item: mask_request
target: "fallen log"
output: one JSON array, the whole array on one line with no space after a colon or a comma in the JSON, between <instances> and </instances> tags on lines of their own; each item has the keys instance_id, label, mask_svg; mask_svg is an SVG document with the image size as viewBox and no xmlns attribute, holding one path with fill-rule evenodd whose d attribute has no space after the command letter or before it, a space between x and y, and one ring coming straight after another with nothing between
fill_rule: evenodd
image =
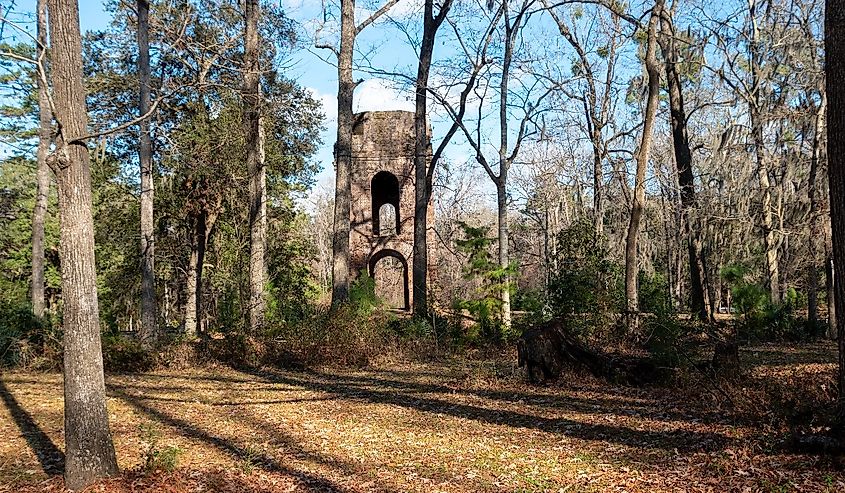
<instances>
[{"instance_id":1,"label":"fallen log","mask_svg":"<svg viewBox=\"0 0 845 493\"><path fill-rule=\"evenodd\" d=\"M530 383L541 383L559 378L565 367L584 368L594 376L618 383L633 385L642 385L656 380L662 377L665 369L660 367L648 358L612 355L588 347L571 334L560 319L554 319L526 330L517 342L518 363L519 367L526 367Z\"/></svg>"}]
</instances>

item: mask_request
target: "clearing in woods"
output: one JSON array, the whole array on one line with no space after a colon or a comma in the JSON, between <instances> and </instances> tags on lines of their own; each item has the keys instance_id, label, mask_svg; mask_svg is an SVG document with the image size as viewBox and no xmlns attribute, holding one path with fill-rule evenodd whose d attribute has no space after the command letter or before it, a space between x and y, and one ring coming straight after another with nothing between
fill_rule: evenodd
<instances>
[{"instance_id":1,"label":"clearing in woods","mask_svg":"<svg viewBox=\"0 0 845 493\"><path fill-rule=\"evenodd\" d=\"M783 448L784 430L762 414L751 419L756 389L778 380L812 386L832 379L836 349L830 344L760 346L742 351L749 379L742 386L729 389L737 398L733 406L716 404L721 390L691 376L689 389L619 387L575 374L547 387L530 387L508 359L493 363L460 359L424 364L385 364L362 370L324 368L300 371L272 370L245 372L222 367L107 376L111 424L123 476L93 486L89 491L420 491L631 491L845 491L845 477L833 459L789 453ZM0 492L57 491L62 489L62 396L61 375L15 372L0 375ZM174 472L141 473L145 451L149 451L151 431L159 436L152 453L176 447L181 451Z\"/></svg>"}]
</instances>

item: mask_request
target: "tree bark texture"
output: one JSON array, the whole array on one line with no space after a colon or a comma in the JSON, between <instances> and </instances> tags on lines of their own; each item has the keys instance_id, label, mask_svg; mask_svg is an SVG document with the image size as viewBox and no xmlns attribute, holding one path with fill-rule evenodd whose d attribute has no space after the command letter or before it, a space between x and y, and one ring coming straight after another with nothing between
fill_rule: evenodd
<instances>
[{"instance_id":1,"label":"tree bark texture","mask_svg":"<svg viewBox=\"0 0 845 493\"><path fill-rule=\"evenodd\" d=\"M49 88L44 85L42 78L38 77L39 130L38 135L39 139L37 153L36 184L36 197L32 222L32 259L31 302L34 315L40 318L45 314L45 221L47 212L50 180L47 158L50 150L52 117L49 99ZM47 62L46 56L47 36L47 0L37 0L37 37L38 41L36 55L45 71Z\"/></svg>"},{"instance_id":2,"label":"tree bark texture","mask_svg":"<svg viewBox=\"0 0 845 493\"><path fill-rule=\"evenodd\" d=\"M845 0L826 0L825 41L826 58L825 71L827 98L828 166L831 224L832 228L833 264L834 280L845 278L845 87L842 83L845 78ZM837 409L841 425L845 419L845 285L840 282L834 282L836 321L839 353L838 360L838 381L839 391Z\"/></svg>"},{"instance_id":3,"label":"tree bark texture","mask_svg":"<svg viewBox=\"0 0 845 493\"><path fill-rule=\"evenodd\" d=\"M254 333L262 329L265 321L267 269L266 258L267 227L266 206L266 175L265 166L264 137L261 114L261 102L258 22L260 11L258 0L247 0L245 12L244 53L244 85L243 89L244 121L246 140L246 159L249 178L250 267L250 295L249 312L250 330Z\"/></svg>"},{"instance_id":4,"label":"tree bark texture","mask_svg":"<svg viewBox=\"0 0 845 493\"><path fill-rule=\"evenodd\" d=\"M341 35L338 56L338 109L337 138L335 146L336 179L333 248L333 276L332 305L337 306L348 300L350 276L350 222L351 200L351 156L353 124L353 98L354 86L352 66L354 45L356 34L354 11L355 7L353 0L341 0Z\"/></svg>"},{"instance_id":5,"label":"tree bark texture","mask_svg":"<svg viewBox=\"0 0 845 493\"><path fill-rule=\"evenodd\" d=\"M88 149L83 142L74 139L87 133L86 93L83 83L82 51L77 0L48 0L52 63L52 81L56 119L60 129L51 163L57 178L60 218L60 255L62 278L64 344L64 406L66 454L65 473L66 486L71 489L81 489L99 478L116 474L118 470L114 448L109 429L104 380L97 298L90 166Z\"/></svg>"},{"instance_id":6,"label":"tree bark texture","mask_svg":"<svg viewBox=\"0 0 845 493\"><path fill-rule=\"evenodd\" d=\"M154 183L152 157L152 146L149 119L143 119L139 125L139 154L141 190L140 195L141 276L141 319L139 334L140 341L146 345L157 340L157 303L155 289L154 255L155 237L154 210ZM149 0L137 0L138 21L137 30L139 89L139 114L144 115L150 110L150 68L149 45Z\"/></svg>"},{"instance_id":7,"label":"tree bark texture","mask_svg":"<svg viewBox=\"0 0 845 493\"><path fill-rule=\"evenodd\" d=\"M641 143L636 158L636 168L635 185L625 249L625 271L626 309L629 320L629 328L635 328L637 324L639 308L638 303L638 267L637 250L639 230L645 199L645 173L649 158L652 144L652 135L657 108L660 85L660 77L656 54L657 36L657 23L663 7L663 0L656 0L649 22L645 62L646 69L648 76L648 89Z\"/></svg>"}]
</instances>

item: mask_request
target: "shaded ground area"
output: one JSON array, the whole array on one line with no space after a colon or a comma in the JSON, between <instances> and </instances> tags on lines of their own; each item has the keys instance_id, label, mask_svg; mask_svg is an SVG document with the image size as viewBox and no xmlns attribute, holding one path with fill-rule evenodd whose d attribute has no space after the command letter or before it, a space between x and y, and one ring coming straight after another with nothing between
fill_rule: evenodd
<instances>
[{"instance_id":1,"label":"shaded ground area","mask_svg":"<svg viewBox=\"0 0 845 493\"><path fill-rule=\"evenodd\" d=\"M457 359L429 364L384 365L366 370L323 369L302 371L269 370L250 372L219 368L108 376L111 425L122 470L138 470L146 447L141 425L152 425L163 436L156 447L177 446L182 452L176 472L147 475L133 472L95 487L94 491L624 491L845 491L845 477L829 458L787 454L779 445L781 437L771 425L758 425L730 410L712 407L671 388L640 389L612 386L575 374L550 387L529 387L509 360L492 363ZM62 444L61 375L7 372L0 379L0 492L61 490ZM834 346L822 345L760 346L742 352L752 379L778 378L779 371L833 374Z\"/></svg>"}]
</instances>

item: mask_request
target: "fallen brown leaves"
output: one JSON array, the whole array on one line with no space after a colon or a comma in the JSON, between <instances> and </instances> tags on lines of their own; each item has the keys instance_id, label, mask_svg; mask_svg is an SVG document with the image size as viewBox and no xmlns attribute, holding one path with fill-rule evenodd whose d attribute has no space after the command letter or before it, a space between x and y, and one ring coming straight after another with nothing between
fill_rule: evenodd
<instances>
[{"instance_id":1,"label":"fallen brown leaves","mask_svg":"<svg viewBox=\"0 0 845 493\"><path fill-rule=\"evenodd\" d=\"M552 387L529 387L510 361L483 362L456 359L428 364L386 364L365 370L338 369L241 371L213 368L108 376L111 426L123 475L93 486L90 491L106 492L413 491L615 491L624 492L681 491L844 491L845 477L829 459L783 452L779 430L769 422L748 420L748 411L712 406L706 398L694 399L694 389L641 389L613 386L581 376L570 376ZM63 449L61 376L54 374L11 373L0 376L4 406L0 404L0 492L61 491L63 484L52 456ZM742 354L754 384L788 377L793 385L815 385L833 370L830 348L807 346L805 352L771 346ZM177 447L183 451L175 472L141 473L145 444L141 425L151 425L160 431L159 447Z\"/></svg>"}]
</instances>

